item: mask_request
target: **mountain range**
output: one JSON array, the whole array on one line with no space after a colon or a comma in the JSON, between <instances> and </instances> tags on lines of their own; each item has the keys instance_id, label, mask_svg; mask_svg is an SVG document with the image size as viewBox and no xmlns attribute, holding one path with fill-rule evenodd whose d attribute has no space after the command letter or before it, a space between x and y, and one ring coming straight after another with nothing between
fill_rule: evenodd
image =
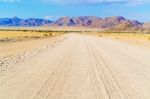
<instances>
[{"instance_id":1,"label":"mountain range","mask_svg":"<svg viewBox=\"0 0 150 99\"><path fill-rule=\"evenodd\" d=\"M83 16L79 17L62 17L55 21L47 20L43 19L31 18L25 19L21 19L17 17L9 18L0 18L0 26L28 26L26 27L34 26L63 26L80 27L84 27L101 28L105 28L112 29L110 28L116 29L114 28L118 29L135 28L150 28L150 23L144 23L134 20L130 20L125 18L121 16L116 16L103 18L92 16Z\"/></svg>"},{"instance_id":2,"label":"mountain range","mask_svg":"<svg viewBox=\"0 0 150 99\"><path fill-rule=\"evenodd\" d=\"M39 26L48 25L53 21L47 20L34 18L22 19L21 19L17 17L12 17L14 18L0 18L0 26Z\"/></svg>"}]
</instances>

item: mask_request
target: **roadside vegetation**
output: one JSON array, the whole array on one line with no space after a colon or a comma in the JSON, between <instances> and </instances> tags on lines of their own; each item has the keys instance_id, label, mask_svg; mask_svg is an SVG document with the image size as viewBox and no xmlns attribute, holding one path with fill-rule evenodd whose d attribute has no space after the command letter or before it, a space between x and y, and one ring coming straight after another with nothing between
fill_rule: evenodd
<instances>
[{"instance_id":1,"label":"roadside vegetation","mask_svg":"<svg viewBox=\"0 0 150 99\"><path fill-rule=\"evenodd\" d=\"M45 27L2 27L4 28L0 28L0 43L11 42L19 41L23 40L34 39L45 38L52 37L64 34L71 33L79 33L88 32L89 30L90 29L81 28L77 28L69 27L71 28L63 27L49 27L51 28Z\"/></svg>"},{"instance_id":2,"label":"roadside vegetation","mask_svg":"<svg viewBox=\"0 0 150 99\"><path fill-rule=\"evenodd\" d=\"M139 40L150 41L150 33L93 33L96 35L100 37L109 37L117 39L127 39L130 40L128 39L133 40Z\"/></svg>"},{"instance_id":3,"label":"roadside vegetation","mask_svg":"<svg viewBox=\"0 0 150 99\"><path fill-rule=\"evenodd\" d=\"M32 39L45 38L52 37L64 34L71 33L89 34L95 35L101 37L110 37L115 39L130 40L137 41L141 40L146 41L150 41L150 33L148 32L112 32L98 29L94 28L86 28L64 27L49 27L51 28L45 27L37 27L33 28L33 27L31 28L6 28L0 29L0 42L8 42L24 40Z\"/></svg>"},{"instance_id":4,"label":"roadside vegetation","mask_svg":"<svg viewBox=\"0 0 150 99\"><path fill-rule=\"evenodd\" d=\"M65 32L60 32L46 31L42 31L28 30L0 30L0 43L11 42L19 41L33 39L45 38L52 37L59 35L65 34L63 33Z\"/></svg>"}]
</instances>

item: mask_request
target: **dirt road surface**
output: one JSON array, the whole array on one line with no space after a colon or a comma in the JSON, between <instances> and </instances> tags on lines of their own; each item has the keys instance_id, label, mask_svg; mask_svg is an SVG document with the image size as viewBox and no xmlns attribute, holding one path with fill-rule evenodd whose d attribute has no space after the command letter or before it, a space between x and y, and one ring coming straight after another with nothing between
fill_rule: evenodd
<instances>
[{"instance_id":1,"label":"dirt road surface","mask_svg":"<svg viewBox=\"0 0 150 99\"><path fill-rule=\"evenodd\" d=\"M15 60L17 56L11 57L11 59L5 60L1 59L1 63L0 90L0 99L150 99L150 50L145 48L127 43L117 40L105 38L101 37L102 38L92 36L75 34L69 34L59 38L58 42L51 42L51 40L47 40L47 43L42 43L42 46L47 46L40 49L36 55L28 52L21 55L18 60L14 65L13 62L7 62L13 59ZM23 57L28 55L33 56L28 59Z\"/></svg>"}]
</instances>

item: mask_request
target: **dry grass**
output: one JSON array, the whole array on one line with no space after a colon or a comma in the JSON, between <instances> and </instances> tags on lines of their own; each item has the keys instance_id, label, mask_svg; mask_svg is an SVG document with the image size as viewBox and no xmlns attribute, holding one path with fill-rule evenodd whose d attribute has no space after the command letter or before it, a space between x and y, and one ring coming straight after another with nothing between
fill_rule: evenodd
<instances>
[{"instance_id":1,"label":"dry grass","mask_svg":"<svg viewBox=\"0 0 150 99\"><path fill-rule=\"evenodd\" d=\"M95 28L81 27L48 27L44 26L46 27L1 27L0 29L3 30L35 30L48 31L52 31L59 32L57 31L68 32L66 31L71 32L79 32L92 31L97 32L105 30L100 28Z\"/></svg>"},{"instance_id":2,"label":"dry grass","mask_svg":"<svg viewBox=\"0 0 150 99\"><path fill-rule=\"evenodd\" d=\"M31 39L35 39L42 38L51 37L59 35L63 34L62 33L48 32L42 31L44 32L40 31L41 32L37 31L20 31L14 30L12 31L0 31L0 42L4 43L5 42L10 42L19 41Z\"/></svg>"},{"instance_id":3,"label":"dry grass","mask_svg":"<svg viewBox=\"0 0 150 99\"><path fill-rule=\"evenodd\" d=\"M13 38L18 39L22 39L37 38L41 38L50 37L63 34L66 33L80 33L84 34L88 33L96 35L100 37L104 37L105 36L117 39L128 40L135 40L135 41L137 40L150 41L150 34L142 33L111 33L101 32L103 31L102 29L94 28L75 27L35 27L23 28L25 27L15 28L11 27L9 28L2 28L0 32L0 40L3 39L11 39Z\"/></svg>"},{"instance_id":4,"label":"dry grass","mask_svg":"<svg viewBox=\"0 0 150 99\"><path fill-rule=\"evenodd\" d=\"M96 36L97 36L101 38L101 37L105 37L114 39L121 40L121 41L136 45L141 46L148 48L150 48L150 34L138 33L98 33L92 32L94 33L89 33Z\"/></svg>"},{"instance_id":5,"label":"dry grass","mask_svg":"<svg viewBox=\"0 0 150 99\"><path fill-rule=\"evenodd\" d=\"M41 38L50 37L60 35L67 33L81 33L90 32L92 31L97 32L102 31L102 29L94 28L77 27L1 27L0 30L0 42L6 42L10 41L9 42L21 40L29 39L33 38L31 39L36 38L34 39Z\"/></svg>"},{"instance_id":6,"label":"dry grass","mask_svg":"<svg viewBox=\"0 0 150 99\"><path fill-rule=\"evenodd\" d=\"M38 38L43 37L45 37L45 33L47 36L52 36L56 34L52 33L46 33L44 32L42 33L30 31L24 32L26 31L0 31L0 38L18 38L22 37L20 38L25 37L38 37L36 38L40 37Z\"/></svg>"},{"instance_id":7,"label":"dry grass","mask_svg":"<svg viewBox=\"0 0 150 99\"><path fill-rule=\"evenodd\" d=\"M109 37L119 39L127 39L130 40L128 39L133 40L139 40L150 41L150 34L138 33L92 33L95 35L101 37Z\"/></svg>"}]
</instances>

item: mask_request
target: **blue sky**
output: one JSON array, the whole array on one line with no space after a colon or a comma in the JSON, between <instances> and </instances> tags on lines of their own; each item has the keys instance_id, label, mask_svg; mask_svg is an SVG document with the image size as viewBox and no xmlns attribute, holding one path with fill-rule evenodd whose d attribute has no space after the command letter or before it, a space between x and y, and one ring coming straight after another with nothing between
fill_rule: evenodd
<instances>
[{"instance_id":1,"label":"blue sky","mask_svg":"<svg viewBox=\"0 0 150 99\"><path fill-rule=\"evenodd\" d=\"M143 22L150 22L150 0L0 0L0 16L1 18L6 17L10 17L8 18L15 16L22 18L27 18L31 17L38 18L44 18L52 20L56 19L62 16L98 16L104 18L102 17L115 16L123 16L126 18L137 20L139 20Z\"/></svg>"}]
</instances>

